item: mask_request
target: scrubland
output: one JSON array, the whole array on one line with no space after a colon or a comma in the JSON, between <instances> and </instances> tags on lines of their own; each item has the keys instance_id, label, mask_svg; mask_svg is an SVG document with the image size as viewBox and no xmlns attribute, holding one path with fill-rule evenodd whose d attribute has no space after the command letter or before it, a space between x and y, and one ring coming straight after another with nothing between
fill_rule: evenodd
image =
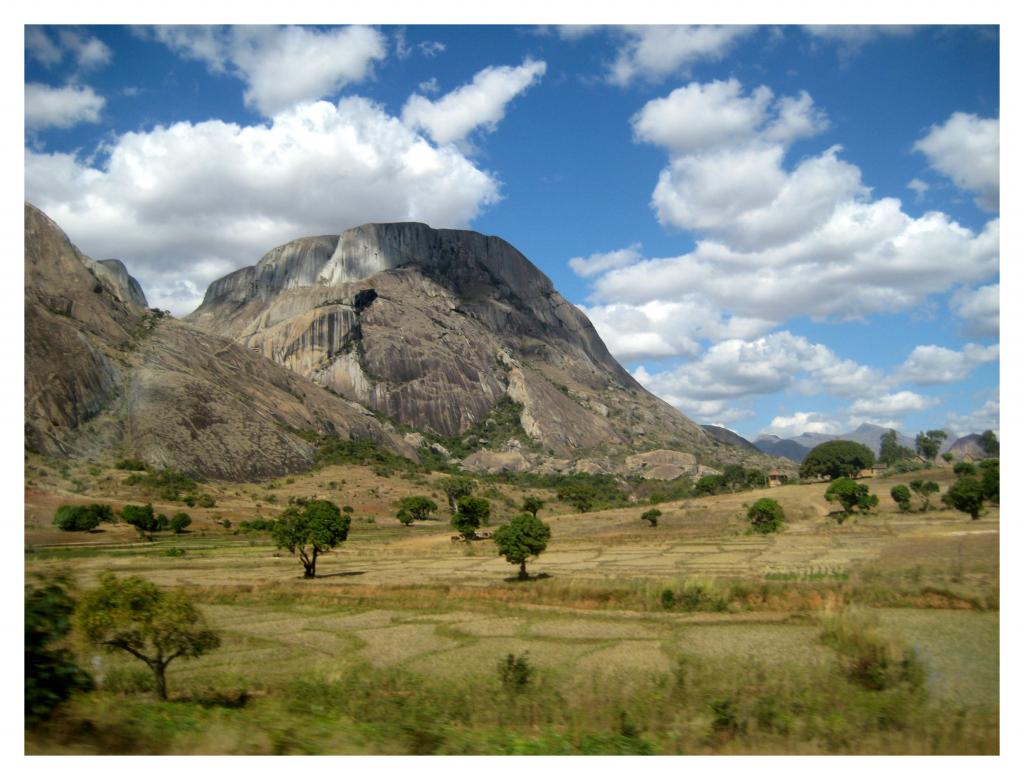
<instances>
[{"instance_id":1,"label":"scrubland","mask_svg":"<svg viewBox=\"0 0 1024 780\"><path fill-rule=\"evenodd\" d=\"M156 700L147 669L140 662L73 642L76 653L97 683L96 691L75 696L25 739L29 753L490 753L664 753L998 753L999 509L991 506L977 522L952 510L900 513L889 496L889 487L910 477L867 480L881 501L877 511L838 523L819 483L665 502L657 528L639 519L647 504L580 514L544 490L489 483L493 527L514 515L525 494L547 500L539 515L553 528L548 550L529 565L531 580L515 581L516 569L498 556L492 541L454 542L442 493L438 519L403 527L394 516L401 496L437 494L431 475L384 476L365 466L335 466L267 484L204 484L216 506L187 509L194 521L187 534L157 534L149 542L128 525L103 525L93 533L61 533L51 523L57 505L102 501L115 507L152 500L156 511L181 511L181 503L154 498L114 469L71 470L31 458L26 469L26 576L69 573L78 588L89 588L105 570L186 589L224 640L220 648L194 660L177 660L168 670L170 701ZM353 508L349 540L321 559L315 580L303 580L300 564L263 534L240 532L240 521L276 515L290 499L316 495ZM764 495L780 501L788 520L780 534L751 534L744 508ZM525 680L500 673L510 656L524 661ZM951 469L916 475L950 485Z\"/></svg>"}]
</instances>

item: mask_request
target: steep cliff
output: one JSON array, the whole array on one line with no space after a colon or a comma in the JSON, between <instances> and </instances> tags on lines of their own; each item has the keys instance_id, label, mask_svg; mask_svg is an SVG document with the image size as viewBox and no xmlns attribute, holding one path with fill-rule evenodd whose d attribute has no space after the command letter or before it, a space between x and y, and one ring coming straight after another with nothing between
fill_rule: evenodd
<instances>
[{"instance_id":1,"label":"steep cliff","mask_svg":"<svg viewBox=\"0 0 1024 780\"><path fill-rule=\"evenodd\" d=\"M197 476L234 479L262 478L310 467L314 448L291 430L299 429L372 439L394 451L415 458L413 450L365 410L227 339L204 333L142 305L144 294L119 261L95 263L78 251L56 224L33 206L25 205L25 435L28 448L47 453L110 457L118 453L133 454L155 466L173 468Z\"/></svg>"}]
</instances>

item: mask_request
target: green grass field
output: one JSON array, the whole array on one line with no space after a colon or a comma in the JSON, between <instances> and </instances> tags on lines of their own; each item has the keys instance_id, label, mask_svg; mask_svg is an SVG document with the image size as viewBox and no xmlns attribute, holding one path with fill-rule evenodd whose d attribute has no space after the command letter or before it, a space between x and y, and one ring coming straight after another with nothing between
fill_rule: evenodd
<instances>
[{"instance_id":1,"label":"green grass field","mask_svg":"<svg viewBox=\"0 0 1024 780\"><path fill-rule=\"evenodd\" d=\"M999 511L990 507L978 522L950 510L899 514L888 497L894 478L869 481L882 502L878 512L837 525L823 496L824 485L800 485L668 503L656 529L641 521L642 506L579 515L542 492L501 487L511 503L530 492L550 500L541 515L553 528L549 549L527 567L537 578L521 583L490 541L451 542L446 510L438 520L403 528L394 517L394 500L431 489L396 477L382 479L363 467L333 467L277 486L275 507L267 507L265 486L206 484L217 507L191 510L195 523L186 535L159 534L150 543L126 525L102 526L102 533L63 533L49 525L56 505L74 502L138 503L147 497L110 474L92 475L88 493L73 493L74 479L30 463L26 502L26 570L30 577L69 571L79 588L89 588L104 570L186 588L224 640L220 648L195 660L177 660L167 669L171 701L157 701L147 668L130 656L103 653L75 641L75 652L97 681L96 691L75 696L47 723L25 734L28 753L489 753L664 753L998 753ZM348 542L321 560L316 580L302 580L300 563L260 534L235 533L238 521L279 511L291 496L319 495L356 509ZM852 676L851 658L822 639L824 628L836 620L861 621L895 653L911 652L925 671L921 681L868 690ZM743 508L765 494L781 502L789 520L781 534L750 535ZM497 665L510 654L526 657L534 674L521 691L503 688ZM515 512L506 502L494 501L498 523ZM930 477L947 486L952 473L938 469Z\"/></svg>"}]
</instances>

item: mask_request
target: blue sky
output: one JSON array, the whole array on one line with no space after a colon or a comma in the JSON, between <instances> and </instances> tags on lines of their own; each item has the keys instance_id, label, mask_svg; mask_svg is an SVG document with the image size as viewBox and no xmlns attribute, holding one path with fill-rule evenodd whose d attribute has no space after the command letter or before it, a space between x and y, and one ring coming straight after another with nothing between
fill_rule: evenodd
<instances>
[{"instance_id":1,"label":"blue sky","mask_svg":"<svg viewBox=\"0 0 1024 780\"><path fill-rule=\"evenodd\" d=\"M195 308L208 282L301 235L336 233L361 222L415 219L440 227L467 227L506 238L549 275L561 293L586 311L615 355L642 383L699 422L723 424L745 435L841 432L867 420L913 432L941 426L963 433L999 427L999 33L996 27L458 27L412 26L215 28L27 27L25 42L25 197L45 210L93 258L120 257L142 283L151 302L181 315Z\"/></svg>"}]
</instances>

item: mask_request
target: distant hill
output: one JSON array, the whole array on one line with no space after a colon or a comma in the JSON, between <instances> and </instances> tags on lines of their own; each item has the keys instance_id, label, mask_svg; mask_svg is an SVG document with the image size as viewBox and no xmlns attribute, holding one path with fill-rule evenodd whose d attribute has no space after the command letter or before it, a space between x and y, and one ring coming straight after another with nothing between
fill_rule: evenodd
<instances>
[{"instance_id":1,"label":"distant hill","mask_svg":"<svg viewBox=\"0 0 1024 780\"><path fill-rule=\"evenodd\" d=\"M865 445L878 455L880 450L881 438L889 429L885 427L864 423L853 431L838 434L805 433L787 440L776 436L761 436L754 443L755 447L764 453L788 458L797 462L802 462L810 450L822 443L833 440L853 441ZM900 445L915 450L915 440L897 431L897 440Z\"/></svg>"},{"instance_id":2,"label":"distant hill","mask_svg":"<svg viewBox=\"0 0 1024 780\"><path fill-rule=\"evenodd\" d=\"M776 436L761 436L754 442L754 446L762 452L766 454L789 459L801 464L812 447L802 445L791 439L782 439Z\"/></svg>"},{"instance_id":3,"label":"distant hill","mask_svg":"<svg viewBox=\"0 0 1024 780\"><path fill-rule=\"evenodd\" d=\"M714 439L723 443L745 449L754 452L758 452L762 451L752 443L738 434L726 428L712 425L702 425L703 430Z\"/></svg>"},{"instance_id":4,"label":"distant hill","mask_svg":"<svg viewBox=\"0 0 1024 780\"><path fill-rule=\"evenodd\" d=\"M980 443L981 438L981 434L970 434L954 440L946 451L951 452L958 460L968 456L974 459L982 459L989 457L985 452Z\"/></svg>"}]
</instances>

